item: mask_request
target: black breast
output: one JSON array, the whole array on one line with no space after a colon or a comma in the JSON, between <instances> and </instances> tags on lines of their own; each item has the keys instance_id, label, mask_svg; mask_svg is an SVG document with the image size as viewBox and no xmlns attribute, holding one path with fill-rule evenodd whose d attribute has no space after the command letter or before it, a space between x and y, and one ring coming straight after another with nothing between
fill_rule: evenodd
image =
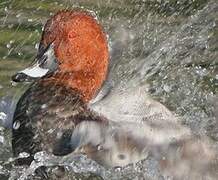
<instances>
[{"instance_id":1,"label":"black breast","mask_svg":"<svg viewBox=\"0 0 218 180\"><path fill-rule=\"evenodd\" d=\"M70 88L67 88L57 84L49 83L44 84L42 83L35 83L26 91L20 99L17 105L14 116L13 120L12 143L12 148L15 156L17 156L22 152L26 152L30 154L30 158L26 159L20 159L20 163L28 163L32 161L32 158L35 153L42 150L52 153L56 155L65 155L73 151L73 150L70 144L70 140L73 130L76 125L82 121L102 121L100 117L89 111L86 105L82 100L80 96L77 91Z\"/></svg>"}]
</instances>

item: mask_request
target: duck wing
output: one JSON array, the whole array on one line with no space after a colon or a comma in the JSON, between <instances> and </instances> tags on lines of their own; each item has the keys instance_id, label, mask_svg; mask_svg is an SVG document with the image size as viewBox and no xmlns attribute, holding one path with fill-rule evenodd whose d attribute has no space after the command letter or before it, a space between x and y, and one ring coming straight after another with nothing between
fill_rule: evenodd
<instances>
[{"instance_id":1,"label":"duck wing","mask_svg":"<svg viewBox=\"0 0 218 180\"><path fill-rule=\"evenodd\" d=\"M125 125L130 124L130 129L135 127L131 124L140 124L143 128L143 134L146 135L147 139L151 139L151 141L158 143L163 143L163 142L172 140L172 138L178 139L185 135L190 134L189 129L181 125L179 118L175 117L165 106L158 102L152 99L146 92L146 87L140 86L142 87L134 87L125 89L119 88L115 88L111 89L109 93L105 97L98 101L94 103L89 105L90 109L105 117L110 121Z\"/></svg>"}]
</instances>

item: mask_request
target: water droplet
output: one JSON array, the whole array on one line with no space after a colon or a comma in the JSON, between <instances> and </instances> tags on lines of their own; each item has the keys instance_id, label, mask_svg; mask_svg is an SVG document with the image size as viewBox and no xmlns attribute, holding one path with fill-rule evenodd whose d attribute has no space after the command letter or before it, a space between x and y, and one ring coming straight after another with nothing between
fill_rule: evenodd
<instances>
[{"instance_id":1,"label":"water droplet","mask_svg":"<svg viewBox=\"0 0 218 180\"><path fill-rule=\"evenodd\" d=\"M21 56L23 54L20 52L18 52L18 55Z\"/></svg>"},{"instance_id":2,"label":"water droplet","mask_svg":"<svg viewBox=\"0 0 218 180\"><path fill-rule=\"evenodd\" d=\"M164 85L163 88L165 92L170 92L171 91L171 87L167 85Z\"/></svg>"},{"instance_id":3,"label":"water droplet","mask_svg":"<svg viewBox=\"0 0 218 180\"><path fill-rule=\"evenodd\" d=\"M38 49L39 47L39 43L36 43L35 45L35 49Z\"/></svg>"},{"instance_id":4,"label":"water droplet","mask_svg":"<svg viewBox=\"0 0 218 180\"><path fill-rule=\"evenodd\" d=\"M45 109L47 106L47 104L43 104L41 107L41 109Z\"/></svg>"},{"instance_id":5,"label":"water droplet","mask_svg":"<svg viewBox=\"0 0 218 180\"><path fill-rule=\"evenodd\" d=\"M9 42L6 46L7 48L11 48L11 44Z\"/></svg>"},{"instance_id":6,"label":"water droplet","mask_svg":"<svg viewBox=\"0 0 218 180\"><path fill-rule=\"evenodd\" d=\"M117 166L116 168L115 166L115 171L118 172L122 170L123 169L119 166Z\"/></svg>"},{"instance_id":7,"label":"water droplet","mask_svg":"<svg viewBox=\"0 0 218 180\"><path fill-rule=\"evenodd\" d=\"M18 18L22 15L20 14L18 14L17 13L16 18Z\"/></svg>"},{"instance_id":8,"label":"water droplet","mask_svg":"<svg viewBox=\"0 0 218 180\"><path fill-rule=\"evenodd\" d=\"M64 132L60 131L58 132L56 137L59 139L62 137L63 133Z\"/></svg>"},{"instance_id":9,"label":"water droplet","mask_svg":"<svg viewBox=\"0 0 218 180\"><path fill-rule=\"evenodd\" d=\"M5 140L3 136L0 136L0 143L2 143L3 144Z\"/></svg>"},{"instance_id":10,"label":"water droplet","mask_svg":"<svg viewBox=\"0 0 218 180\"><path fill-rule=\"evenodd\" d=\"M98 145L97 148L98 151L103 150L103 146L102 145Z\"/></svg>"},{"instance_id":11,"label":"water droplet","mask_svg":"<svg viewBox=\"0 0 218 180\"><path fill-rule=\"evenodd\" d=\"M0 112L0 120L5 121L7 119L7 115L3 112Z\"/></svg>"},{"instance_id":12,"label":"water droplet","mask_svg":"<svg viewBox=\"0 0 218 180\"><path fill-rule=\"evenodd\" d=\"M23 152L19 154L19 158L26 158L30 156L30 154L25 152Z\"/></svg>"},{"instance_id":13,"label":"water droplet","mask_svg":"<svg viewBox=\"0 0 218 180\"><path fill-rule=\"evenodd\" d=\"M18 128L19 130L20 125L20 121L15 121L13 124L13 129L17 130Z\"/></svg>"},{"instance_id":14,"label":"water droplet","mask_svg":"<svg viewBox=\"0 0 218 180\"><path fill-rule=\"evenodd\" d=\"M17 83L13 81L11 81L11 85L14 87L17 86L18 83Z\"/></svg>"},{"instance_id":15,"label":"water droplet","mask_svg":"<svg viewBox=\"0 0 218 180\"><path fill-rule=\"evenodd\" d=\"M49 158L48 154L46 152L40 151L42 152L38 152L34 155L34 159L38 162L42 161L42 162Z\"/></svg>"},{"instance_id":16,"label":"water droplet","mask_svg":"<svg viewBox=\"0 0 218 180\"><path fill-rule=\"evenodd\" d=\"M50 134L52 134L54 131L54 129L49 129L47 132Z\"/></svg>"}]
</instances>

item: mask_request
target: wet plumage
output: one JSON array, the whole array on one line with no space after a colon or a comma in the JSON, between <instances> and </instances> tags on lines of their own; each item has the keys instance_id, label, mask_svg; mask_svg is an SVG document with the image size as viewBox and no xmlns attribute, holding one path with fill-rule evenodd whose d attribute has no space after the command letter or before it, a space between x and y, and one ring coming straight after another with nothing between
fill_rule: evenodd
<instances>
[{"instance_id":1,"label":"wet plumage","mask_svg":"<svg viewBox=\"0 0 218 180\"><path fill-rule=\"evenodd\" d=\"M76 125L82 121L92 121L103 122L103 119L98 116L94 113L89 110L84 102L78 92L77 92L71 88L67 88L58 84L37 82L32 85L25 93L18 102L17 107L15 113L13 124L13 132L12 145L13 151L16 156L22 152L26 152L32 155L37 152L42 150L47 151L56 155L65 155L73 151L74 146L70 144L71 136L72 132Z\"/></svg>"},{"instance_id":2,"label":"wet plumage","mask_svg":"<svg viewBox=\"0 0 218 180\"><path fill-rule=\"evenodd\" d=\"M123 88L118 86L111 89L103 86L111 83L105 83L108 72L109 55L106 35L97 20L88 13L79 11L61 11L49 19L45 26L37 55L32 66L20 72L13 76L13 80L19 82L33 80L35 81L19 100L16 109L13 122L13 131L12 146L15 157L22 152L28 152L31 156L28 160L20 159L19 162L30 163L35 153L39 151L45 151L58 156L67 155L71 153L80 153L85 154L90 158L107 167L124 166L130 163L134 163L142 159L146 158L148 154L151 154L163 163L163 169L170 166L171 160L171 152L175 154L175 149L182 147L181 155L182 159L186 154L195 155L195 150L190 149L189 146L198 146L198 142L195 143L192 135L189 129L181 124L179 118L175 117L166 107L151 98L146 91L146 87ZM210 151L205 146L205 158L210 160L214 153ZM167 161L162 161L161 157L166 157ZM183 143L187 140L188 143Z\"/></svg>"}]
</instances>

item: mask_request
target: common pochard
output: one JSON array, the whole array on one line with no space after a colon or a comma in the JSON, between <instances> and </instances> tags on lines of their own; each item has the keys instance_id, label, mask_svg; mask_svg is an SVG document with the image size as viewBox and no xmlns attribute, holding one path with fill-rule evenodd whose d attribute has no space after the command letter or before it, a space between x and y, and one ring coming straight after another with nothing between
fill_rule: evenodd
<instances>
[{"instance_id":1,"label":"common pochard","mask_svg":"<svg viewBox=\"0 0 218 180\"><path fill-rule=\"evenodd\" d=\"M33 159L35 152L44 151L59 156L66 155L72 153L83 153L101 164L109 167L118 166L122 166L133 163L145 158L151 152L161 160L162 155L167 156L169 147L175 147L175 142L179 144L185 139L189 139L191 134L189 129L181 125L176 117L164 106L150 97L146 92L143 86L139 87L123 88L118 86L109 92L104 90L103 82L108 81L109 61L109 51L106 33L96 19L89 12L69 10L65 10L57 13L47 21L44 27L37 55L31 66L15 74L12 78L15 82L33 81L29 88L22 96L17 104L13 120L13 133L12 146L15 157L22 152L27 152L31 156L27 159L19 159L20 163L30 163ZM107 92L106 95L101 92Z\"/></svg>"}]
</instances>

